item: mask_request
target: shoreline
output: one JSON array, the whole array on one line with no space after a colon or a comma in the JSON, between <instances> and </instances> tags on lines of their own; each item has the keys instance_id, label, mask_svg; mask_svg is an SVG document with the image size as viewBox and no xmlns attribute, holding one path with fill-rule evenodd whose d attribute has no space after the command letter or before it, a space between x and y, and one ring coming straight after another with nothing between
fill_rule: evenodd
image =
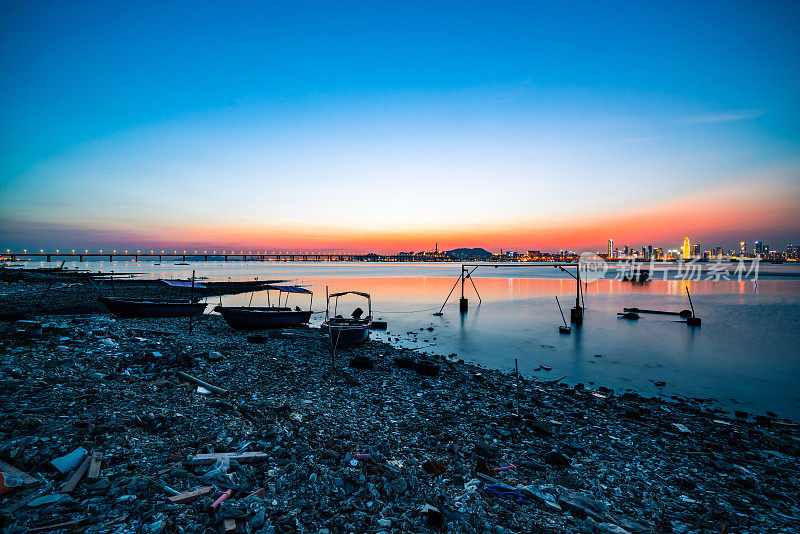
<instances>
[{"instance_id":1,"label":"shoreline","mask_svg":"<svg viewBox=\"0 0 800 534\"><path fill-rule=\"evenodd\" d=\"M123 515L152 532L206 532L224 517L209 518L202 509L210 497L199 498L193 505L169 503L162 484L182 491L214 482L207 466L196 467L185 461L194 455L219 451L265 453L264 459L252 464L229 463L241 486L221 509L252 531L272 532L354 532L427 531L444 522L468 532L525 532L541 528L548 532L719 532L721 526L765 533L770 525L794 526L800 519L798 456L800 452L799 426L776 419L740 420L682 402L554 384L522 377L517 390L513 373L437 358L439 377L424 377L394 364L394 356L419 357L420 352L375 341L339 353L333 373L325 339L317 328L271 331L262 344L247 343L247 335L231 330L219 316L203 315L189 336L186 319L118 319L97 315L48 317L40 339L17 333L13 323L3 326L0 372L13 394L3 397L0 459L44 481L28 492L52 482L55 495L67 476L48 469L48 461L80 447L105 454L101 478L80 482L67 499L39 507L21 506L12 517L19 525L42 525L46 520L85 521L86 532L100 532ZM226 396L197 394L197 386L175 376L176 369L229 391ZM366 371L346 367L350 356L371 357L376 368ZM22 496L20 490L0 497L0 509ZM263 487L264 497L244 497Z\"/></svg>"}]
</instances>

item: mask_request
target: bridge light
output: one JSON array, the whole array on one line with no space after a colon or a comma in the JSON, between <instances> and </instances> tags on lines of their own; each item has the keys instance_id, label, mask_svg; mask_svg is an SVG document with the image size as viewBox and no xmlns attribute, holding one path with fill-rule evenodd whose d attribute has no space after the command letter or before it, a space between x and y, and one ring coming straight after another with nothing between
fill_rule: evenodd
<instances>
[{"instance_id":1,"label":"bridge light","mask_svg":"<svg viewBox=\"0 0 800 534\"><path fill-rule=\"evenodd\" d=\"M44 254L42 253L44 253L43 249L40 249L40 253Z\"/></svg>"},{"instance_id":2,"label":"bridge light","mask_svg":"<svg viewBox=\"0 0 800 534\"><path fill-rule=\"evenodd\" d=\"M72 249L72 254L76 253L75 252L75 249Z\"/></svg>"},{"instance_id":3,"label":"bridge light","mask_svg":"<svg viewBox=\"0 0 800 534\"><path fill-rule=\"evenodd\" d=\"M56 253L58 254L59 253L59 249L56 249Z\"/></svg>"},{"instance_id":4,"label":"bridge light","mask_svg":"<svg viewBox=\"0 0 800 534\"><path fill-rule=\"evenodd\" d=\"M125 250L125 254L128 254L128 250Z\"/></svg>"},{"instance_id":5,"label":"bridge light","mask_svg":"<svg viewBox=\"0 0 800 534\"><path fill-rule=\"evenodd\" d=\"M116 250L112 250L114 251L112 252L116 254L117 251Z\"/></svg>"},{"instance_id":6,"label":"bridge light","mask_svg":"<svg viewBox=\"0 0 800 534\"><path fill-rule=\"evenodd\" d=\"M99 251L102 255L102 249L101 249Z\"/></svg>"},{"instance_id":7,"label":"bridge light","mask_svg":"<svg viewBox=\"0 0 800 534\"><path fill-rule=\"evenodd\" d=\"M85 253L89 254L88 253L88 249L85 249Z\"/></svg>"}]
</instances>

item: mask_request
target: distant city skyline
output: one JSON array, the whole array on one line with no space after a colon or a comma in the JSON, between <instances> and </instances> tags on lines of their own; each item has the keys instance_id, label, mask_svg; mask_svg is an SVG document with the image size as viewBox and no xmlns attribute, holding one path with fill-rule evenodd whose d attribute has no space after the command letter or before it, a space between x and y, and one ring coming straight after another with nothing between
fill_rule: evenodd
<instances>
[{"instance_id":1,"label":"distant city skyline","mask_svg":"<svg viewBox=\"0 0 800 534\"><path fill-rule=\"evenodd\" d=\"M220 246L209 244L192 246L173 244L148 245L136 244L114 243L96 246L81 247L53 245L49 246L34 246L24 245L16 247L0 244L0 255L7 253L19 253L78 254L82 253L91 254L103 253L108 254L158 253L171 254L225 254L262 253L266 254L283 253L377 253L394 254L406 252L415 253L427 251L437 251L442 252L466 248L482 248L495 254L509 252L524 254L531 251L546 253L568 252L573 253L592 252L613 257L649 256L656 250L664 254L674 252L685 257L692 257L705 252L721 249L726 256L731 252L748 255L760 254L764 251L783 253L790 247L797 248L799 242L773 244L761 240L741 241L729 246L717 242L701 243L693 242L687 235L676 245L663 245L650 242L640 243L619 243L612 239L607 240L607 248L576 248L564 247L548 248L531 246L527 247L502 247L496 248L465 244L454 246L440 246L440 242L434 242L431 246L403 249L359 249L330 247L316 249L291 247L235 246Z\"/></svg>"},{"instance_id":2,"label":"distant city skyline","mask_svg":"<svg viewBox=\"0 0 800 534\"><path fill-rule=\"evenodd\" d=\"M635 4L625 3L353 3L115 3L5 2L0 9L0 72L4 81L0 103L0 245L4 248L251 248L368 251L424 250L437 240L445 248L606 250L606 241L677 248L687 234L696 242L733 248L740 241L762 240L777 248L800 241L800 165L800 2Z\"/></svg>"}]
</instances>

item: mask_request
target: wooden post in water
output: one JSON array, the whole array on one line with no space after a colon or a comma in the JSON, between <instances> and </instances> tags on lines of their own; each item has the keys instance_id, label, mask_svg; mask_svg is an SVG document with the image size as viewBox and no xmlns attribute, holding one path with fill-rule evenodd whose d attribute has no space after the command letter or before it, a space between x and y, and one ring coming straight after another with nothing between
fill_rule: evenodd
<instances>
[{"instance_id":1,"label":"wooden post in water","mask_svg":"<svg viewBox=\"0 0 800 534\"><path fill-rule=\"evenodd\" d=\"M687 285L686 289L685 287L689 301L692 315L688 317L686 321L687 325L694 326L701 326L701 319L695 316L695 314L691 297L689 290Z\"/></svg>"},{"instance_id":2,"label":"wooden post in water","mask_svg":"<svg viewBox=\"0 0 800 534\"><path fill-rule=\"evenodd\" d=\"M466 313L468 310L468 299L466 299L464 295L465 272L465 268L462 264L461 271L461 297L459 303L459 308L461 313Z\"/></svg>"},{"instance_id":3,"label":"wooden post in water","mask_svg":"<svg viewBox=\"0 0 800 534\"><path fill-rule=\"evenodd\" d=\"M580 274L580 268L579 264L576 268L576 302L575 307L571 309L571 322L577 324L581 324L583 319L583 309L580 304L581 289Z\"/></svg>"}]
</instances>

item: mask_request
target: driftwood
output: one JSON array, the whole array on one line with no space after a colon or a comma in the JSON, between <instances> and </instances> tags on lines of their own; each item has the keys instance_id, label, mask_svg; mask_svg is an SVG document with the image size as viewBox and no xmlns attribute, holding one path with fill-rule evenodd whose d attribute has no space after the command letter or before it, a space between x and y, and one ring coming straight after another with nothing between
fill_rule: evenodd
<instances>
[{"instance_id":1,"label":"driftwood","mask_svg":"<svg viewBox=\"0 0 800 534\"><path fill-rule=\"evenodd\" d=\"M201 380L186 373L181 371L175 371L176 375L186 380L202 387L214 393L222 395L227 395L228 390L224 389Z\"/></svg>"}]
</instances>

